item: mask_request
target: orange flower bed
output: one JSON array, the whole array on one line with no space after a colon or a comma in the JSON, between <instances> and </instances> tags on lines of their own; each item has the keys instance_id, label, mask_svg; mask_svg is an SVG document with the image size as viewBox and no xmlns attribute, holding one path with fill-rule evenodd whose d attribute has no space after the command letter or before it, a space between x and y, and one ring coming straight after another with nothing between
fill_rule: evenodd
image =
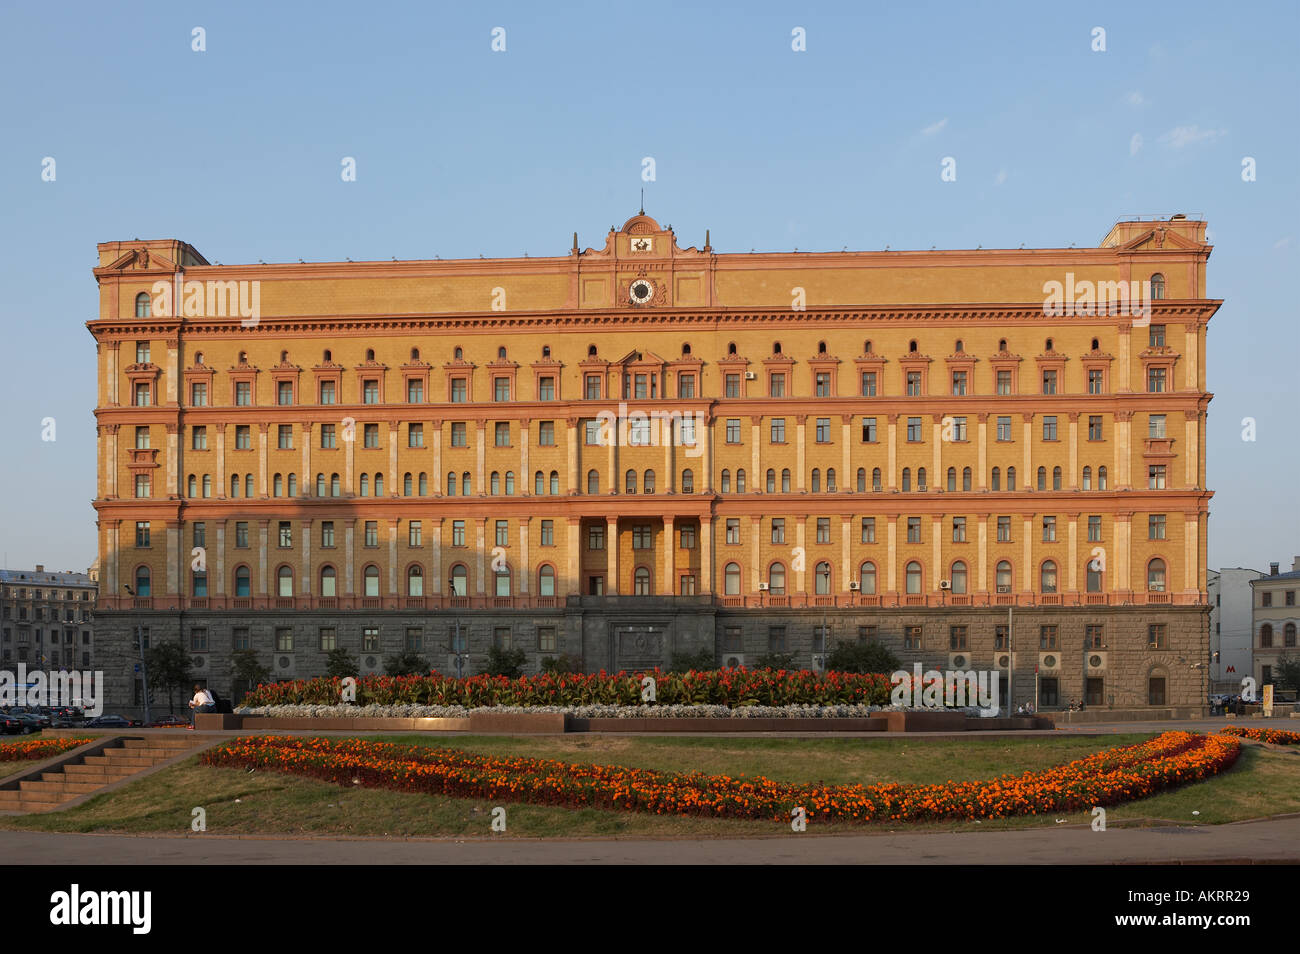
<instances>
[{"instance_id":1,"label":"orange flower bed","mask_svg":"<svg viewBox=\"0 0 1300 954\"><path fill-rule=\"evenodd\" d=\"M76 748L92 740L88 738L44 738L0 744L0 762L28 760L51 757Z\"/></svg>"},{"instance_id":2,"label":"orange flower bed","mask_svg":"<svg viewBox=\"0 0 1300 954\"><path fill-rule=\"evenodd\" d=\"M1295 745L1300 744L1300 732L1284 730L1254 728L1250 727L1231 726L1221 729L1221 733L1260 742L1282 745Z\"/></svg>"},{"instance_id":3,"label":"orange flower bed","mask_svg":"<svg viewBox=\"0 0 1300 954\"><path fill-rule=\"evenodd\" d=\"M760 776L736 777L569 763L554 760L488 756L456 750L348 739L254 736L233 740L199 756L204 765L276 770L338 783L450 796L675 815L788 821L794 807L803 807L809 819L846 822L978 819L1077 811L1134 800L1213 775L1232 765L1241 750L1237 739L1173 731L1141 744L1114 748L1047 770L987 780L926 785L854 785L784 784Z\"/></svg>"}]
</instances>

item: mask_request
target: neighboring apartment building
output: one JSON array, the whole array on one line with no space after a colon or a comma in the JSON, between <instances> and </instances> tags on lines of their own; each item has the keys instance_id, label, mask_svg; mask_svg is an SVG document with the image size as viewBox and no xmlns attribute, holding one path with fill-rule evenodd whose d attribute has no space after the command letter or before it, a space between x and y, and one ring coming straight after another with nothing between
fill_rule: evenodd
<instances>
[{"instance_id":1,"label":"neighboring apartment building","mask_svg":"<svg viewBox=\"0 0 1300 954\"><path fill-rule=\"evenodd\" d=\"M179 240L112 242L99 245L99 316L87 324L98 345L98 512L102 574L101 623L122 655L117 693L131 693L132 628L186 643L198 676L229 692L232 650L252 648L280 679L321 674L329 648L348 647L369 673L407 647L449 672L460 649L475 667L492 644L525 649L531 671L547 656L576 655L589 671L667 665L674 655L710 648L724 664L787 651L806 667L838 640L881 639L905 659L945 668L1016 668L1017 703L1032 698L1037 670L1042 705L1201 705L1207 695L1209 642L1206 582L1205 330L1220 302L1206 298L1206 223L1182 218L1117 222L1098 248L730 254L679 245L674 231L639 213L592 247L557 257L217 266ZM1149 309L1084 309L1100 293L1149 292ZM1062 316L1044 305L1053 282L1077 311ZM1015 606L1013 661L1004 624Z\"/></svg>"},{"instance_id":2,"label":"neighboring apartment building","mask_svg":"<svg viewBox=\"0 0 1300 954\"><path fill-rule=\"evenodd\" d=\"M94 664L94 614L98 586L91 573L49 572L39 563L34 570L0 570L0 670L16 673L18 664L25 663L28 670L54 671L92 668Z\"/></svg>"},{"instance_id":3,"label":"neighboring apartment building","mask_svg":"<svg viewBox=\"0 0 1300 954\"><path fill-rule=\"evenodd\" d=\"M1210 610L1211 668L1211 692L1240 692L1242 678L1253 673L1253 593L1251 583L1264 575L1259 571L1246 568L1224 568L1207 573Z\"/></svg>"},{"instance_id":4,"label":"neighboring apartment building","mask_svg":"<svg viewBox=\"0 0 1300 954\"><path fill-rule=\"evenodd\" d=\"M1296 556L1290 572L1280 572L1279 563L1271 563L1269 573L1251 582L1253 592L1254 674L1260 687L1274 681L1274 671L1282 657L1300 661L1297 646L1297 629L1300 624L1300 609L1297 605L1297 594L1300 590L1300 556Z\"/></svg>"}]
</instances>

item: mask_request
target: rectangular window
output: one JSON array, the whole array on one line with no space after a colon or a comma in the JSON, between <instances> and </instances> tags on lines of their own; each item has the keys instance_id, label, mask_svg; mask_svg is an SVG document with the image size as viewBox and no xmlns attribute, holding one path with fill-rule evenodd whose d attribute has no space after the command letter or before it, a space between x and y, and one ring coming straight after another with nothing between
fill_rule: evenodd
<instances>
[{"instance_id":1,"label":"rectangular window","mask_svg":"<svg viewBox=\"0 0 1300 954\"><path fill-rule=\"evenodd\" d=\"M467 379L463 377L453 377L450 382L451 386L451 403L467 403Z\"/></svg>"},{"instance_id":2,"label":"rectangular window","mask_svg":"<svg viewBox=\"0 0 1300 954\"><path fill-rule=\"evenodd\" d=\"M964 442L968 440L967 419L965 416L955 416L950 419L951 427L951 435L950 439L955 442Z\"/></svg>"},{"instance_id":3,"label":"rectangular window","mask_svg":"<svg viewBox=\"0 0 1300 954\"><path fill-rule=\"evenodd\" d=\"M785 418L773 418L770 423L770 439L771 443L778 444L785 443Z\"/></svg>"},{"instance_id":4,"label":"rectangular window","mask_svg":"<svg viewBox=\"0 0 1300 954\"><path fill-rule=\"evenodd\" d=\"M510 399L510 383L509 378L503 377L496 377L494 380L494 402L508 402Z\"/></svg>"},{"instance_id":5,"label":"rectangular window","mask_svg":"<svg viewBox=\"0 0 1300 954\"><path fill-rule=\"evenodd\" d=\"M740 522L738 518L727 518L725 526L725 543L731 545L735 545L740 543Z\"/></svg>"},{"instance_id":6,"label":"rectangular window","mask_svg":"<svg viewBox=\"0 0 1300 954\"><path fill-rule=\"evenodd\" d=\"M1053 370L1047 370L1043 371L1042 388L1043 395L1053 395L1057 393L1057 371Z\"/></svg>"},{"instance_id":7,"label":"rectangular window","mask_svg":"<svg viewBox=\"0 0 1300 954\"><path fill-rule=\"evenodd\" d=\"M408 378L407 383L407 403L414 404L423 403L423 393L424 387L422 379L412 378Z\"/></svg>"},{"instance_id":8,"label":"rectangular window","mask_svg":"<svg viewBox=\"0 0 1300 954\"><path fill-rule=\"evenodd\" d=\"M907 372L906 377L906 392L907 396L920 396L922 385L922 374L919 372Z\"/></svg>"},{"instance_id":9,"label":"rectangular window","mask_svg":"<svg viewBox=\"0 0 1300 954\"><path fill-rule=\"evenodd\" d=\"M877 419L874 417L864 417L862 420L862 442L867 443L875 443L877 440Z\"/></svg>"},{"instance_id":10,"label":"rectangular window","mask_svg":"<svg viewBox=\"0 0 1300 954\"><path fill-rule=\"evenodd\" d=\"M967 394L967 371L954 371L952 374L952 394L955 396L963 396Z\"/></svg>"},{"instance_id":11,"label":"rectangular window","mask_svg":"<svg viewBox=\"0 0 1300 954\"><path fill-rule=\"evenodd\" d=\"M242 450L247 450L251 449L251 427L248 425L237 425L235 429L235 449Z\"/></svg>"},{"instance_id":12,"label":"rectangular window","mask_svg":"<svg viewBox=\"0 0 1300 954\"><path fill-rule=\"evenodd\" d=\"M420 448L424 447L424 435L422 423L413 423L408 425L408 447L413 448Z\"/></svg>"},{"instance_id":13,"label":"rectangular window","mask_svg":"<svg viewBox=\"0 0 1300 954\"><path fill-rule=\"evenodd\" d=\"M1102 538L1102 519L1100 515L1090 515L1088 518L1088 542L1100 542Z\"/></svg>"},{"instance_id":14,"label":"rectangular window","mask_svg":"<svg viewBox=\"0 0 1300 954\"><path fill-rule=\"evenodd\" d=\"M293 404L293 384L289 381L281 381L277 383L277 405L286 406Z\"/></svg>"},{"instance_id":15,"label":"rectangular window","mask_svg":"<svg viewBox=\"0 0 1300 954\"><path fill-rule=\"evenodd\" d=\"M507 520L495 520L495 546L505 547L509 545L509 525Z\"/></svg>"},{"instance_id":16,"label":"rectangular window","mask_svg":"<svg viewBox=\"0 0 1300 954\"><path fill-rule=\"evenodd\" d=\"M378 521L365 521L364 528L364 546L370 548L378 547L379 543L378 538Z\"/></svg>"},{"instance_id":17,"label":"rectangular window","mask_svg":"<svg viewBox=\"0 0 1300 954\"><path fill-rule=\"evenodd\" d=\"M1088 393L1095 395L1104 393L1103 389L1104 381L1104 372L1100 369L1089 369L1087 377L1087 381Z\"/></svg>"},{"instance_id":18,"label":"rectangular window","mask_svg":"<svg viewBox=\"0 0 1300 954\"><path fill-rule=\"evenodd\" d=\"M1087 439L1090 441L1099 441L1103 440L1103 418L1099 415L1090 415L1088 421L1088 426Z\"/></svg>"},{"instance_id":19,"label":"rectangular window","mask_svg":"<svg viewBox=\"0 0 1300 954\"><path fill-rule=\"evenodd\" d=\"M493 644L498 650L507 651L511 650L512 632L510 627L494 627L493 634Z\"/></svg>"},{"instance_id":20,"label":"rectangular window","mask_svg":"<svg viewBox=\"0 0 1300 954\"><path fill-rule=\"evenodd\" d=\"M1148 369L1147 380L1147 389L1149 393L1164 393L1166 389L1166 369L1163 367L1152 367Z\"/></svg>"},{"instance_id":21,"label":"rectangular window","mask_svg":"<svg viewBox=\"0 0 1300 954\"><path fill-rule=\"evenodd\" d=\"M696 379L694 373L679 373L678 378L678 398L694 398L696 395Z\"/></svg>"},{"instance_id":22,"label":"rectangular window","mask_svg":"<svg viewBox=\"0 0 1300 954\"><path fill-rule=\"evenodd\" d=\"M292 526L291 521L280 521L278 524L278 534L279 542L278 546L281 548L292 548Z\"/></svg>"},{"instance_id":23,"label":"rectangular window","mask_svg":"<svg viewBox=\"0 0 1300 954\"><path fill-rule=\"evenodd\" d=\"M149 475L145 474L136 474L134 482L134 496L137 498L147 498L151 496L151 479Z\"/></svg>"},{"instance_id":24,"label":"rectangular window","mask_svg":"<svg viewBox=\"0 0 1300 954\"><path fill-rule=\"evenodd\" d=\"M1166 438L1166 415L1162 414L1150 414L1148 418L1148 437L1151 439L1162 439Z\"/></svg>"},{"instance_id":25,"label":"rectangular window","mask_svg":"<svg viewBox=\"0 0 1300 954\"><path fill-rule=\"evenodd\" d=\"M1166 465L1148 465L1148 489L1166 489Z\"/></svg>"},{"instance_id":26,"label":"rectangular window","mask_svg":"<svg viewBox=\"0 0 1300 954\"><path fill-rule=\"evenodd\" d=\"M538 427L538 446L555 446L555 425L553 421L540 421Z\"/></svg>"},{"instance_id":27,"label":"rectangular window","mask_svg":"<svg viewBox=\"0 0 1300 954\"><path fill-rule=\"evenodd\" d=\"M741 441L741 428L739 419L727 419L725 427L726 443L731 444L739 444Z\"/></svg>"},{"instance_id":28,"label":"rectangular window","mask_svg":"<svg viewBox=\"0 0 1300 954\"><path fill-rule=\"evenodd\" d=\"M554 529L553 520L549 519L542 519L540 527L540 546L554 546Z\"/></svg>"},{"instance_id":29,"label":"rectangular window","mask_svg":"<svg viewBox=\"0 0 1300 954\"><path fill-rule=\"evenodd\" d=\"M538 652L556 652L558 648L556 627L552 626L539 626L537 630L538 638Z\"/></svg>"},{"instance_id":30,"label":"rectangular window","mask_svg":"<svg viewBox=\"0 0 1300 954\"><path fill-rule=\"evenodd\" d=\"M364 379L363 384L363 404L367 404L371 405L379 403L379 383L378 379Z\"/></svg>"},{"instance_id":31,"label":"rectangular window","mask_svg":"<svg viewBox=\"0 0 1300 954\"><path fill-rule=\"evenodd\" d=\"M293 630L289 627L277 627L275 630L276 652L288 652L293 651Z\"/></svg>"},{"instance_id":32,"label":"rectangular window","mask_svg":"<svg viewBox=\"0 0 1300 954\"><path fill-rule=\"evenodd\" d=\"M235 402L237 406L251 406L251 382L236 382L236 398Z\"/></svg>"},{"instance_id":33,"label":"rectangular window","mask_svg":"<svg viewBox=\"0 0 1300 954\"><path fill-rule=\"evenodd\" d=\"M599 446L601 443L601 421L592 419L584 422L584 444L591 446Z\"/></svg>"},{"instance_id":34,"label":"rectangular window","mask_svg":"<svg viewBox=\"0 0 1300 954\"><path fill-rule=\"evenodd\" d=\"M1011 527L1009 516L999 516L997 519L997 542L1011 542L1011 537L1010 531Z\"/></svg>"},{"instance_id":35,"label":"rectangular window","mask_svg":"<svg viewBox=\"0 0 1300 954\"><path fill-rule=\"evenodd\" d=\"M150 547L150 528L151 526L149 522L136 522L136 548L146 548Z\"/></svg>"},{"instance_id":36,"label":"rectangular window","mask_svg":"<svg viewBox=\"0 0 1300 954\"><path fill-rule=\"evenodd\" d=\"M208 446L207 439L206 426L194 426L192 429L192 441L191 439L192 450L206 450Z\"/></svg>"},{"instance_id":37,"label":"rectangular window","mask_svg":"<svg viewBox=\"0 0 1300 954\"><path fill-rule=\"evenodd\" d=\"M196 547L206 547L206 523L201 521L192 523L192 545Z\"/></svg>"},{"instance_id":38,"label":"rectangular window","mask_svg":"<svg viewBox=\"0 0 1300 954\"><path fill-rule=\"evenodd\" d=\"M815 375L815 397L831 397L831 385L830 374L827 372L817 372Z\"/></svg>"},{"instance_id":39,"label":"rectangular window","mask_svg":"<svg viewBox=\"0 0 1300 954\"><path fill-rule=\"evenodd\" d=\"M587 400L597 400L601 398L601 376L597 374L589 374L585 376L584 385L584 395Z\"/></svg>"},{"instance_id":40,"label":"rectangular window","mask_svg":"<svg viewBox=\"0 0 1300 954\"><path fill-rule=\"evenodd\" d=\"M817 418L815 426L816 443L831 443L831 424L829 418Z\"/></svg>"},{"instance_id":41,"label":"rectangular window","mask_svg":"<svg viewBox=\"0 0 1300 954\"><path fill-rule=\"evenodd\" d=\"M1005 650L1009 648L1008 627L1004 624L995 625L995 650Z\"/></svg>"},{"instance_id":42,"label":"rectangular window","mask_svg":"<svg viewBox=\"0 0 1300 954\"><path fill-rule=\"evenodd\" d=\"M831 543L831 535L830 518L822 517L818 517L816 527L816 542L820 544Z\"/></svg>"},{"instance_id":43,"label":"rectangular window","mask_svg":"<svg viewBox=\"0 0 1300 954\"><path fill-rule=\"evenodd\" d=\"M465 522L462 520L454 520L452 526L452 547L463 547L466 545L465 540Z\"/></svg>"},{"instance_id":44,"label":"rectangular window","mask_svg":"<svg viewBox=\"0 0 1300 954\"><path fill-rule=\"evenodd\" d=\"M237 627L232 629L232 649L236 651L243 650L248 650L250 647L250 629L242 627Z\"/></svg>"},{"instance_id":45,"label":"rectangular window","mask_svg":"<svg viewBox=\"0 0 1300 954\"><path fill-rule=\"evenodd\" d=\"M955 625L950 627L950 643L949 647L950 651L966 650L968 647L968 627L964 625Z\"/></svg>"},{"instance_id":46,"label":"rectangular window","mask_svg":"<svg viewBox=\"0 0 1300 954\"><path fill-rule=\"evenodd\" d=\"M510 447L510 427L509 422L496 422L494 425L494 446L499 447Z\"/></svg>"},{"instance_id":47,"label":"rectangular window","mask_svg":"<svg viewBox=\"0 0 1300 954\"><path fill-rule=\"evenodd\" d=\"M1163 324L1151 324L1149 327L1149 347L1152 348L1164 347L1166 342L1166 326Z\"/></svg>"},{"instance_id":48,"label":"rectangular window","mask_svg":"<svg viewBox=\"0 0 1300 954\"><path fill-rule=\"evenodd\" d=\"M191 406L196 407L204 407L208 405L208 391L206 382L191 382Z\"/></svg>"},{"instance_id":49,"label":"rectangular window","mask_svg":"<svg viewBox=\"0 0 1300 954\"><path fill-rule=\"evenodd\" d=\"M423 630L418 627L407 627L405 630L405 648L407 652L417 653L421 651L423 647Z\"/></svg>"},{"instance_id":50,"label":"rectangular window","mask_svg":"<svg viewBox=\"0 0 1300 954\"><path fill-rule=\"evenodd\" d=\"M774 372L770 374L769 383L769 394L773 397L784 397L786 392L786 374L783 372Z\"/></svg>"},{"instance_id":51,"label":"rectangular window","mask_svg":"<svg viewBox=\"0 0 1300 954\"><path fill-rule=\"evenodd\" d=\"M632 544L634 550L647 550L652 548L653 542L653 536L652 529L648 526L635 526L632 532Z\"/></svg>"},{"instance_id":52,"label":"rectangular window","mask_svg":"<svg viewBox=\"0 0 1300 954\"><path fill-rule=\"evenodd\" d=\"M680 549L694 550L696 546L696 529L694 525L687 524L681 528L679 536Z\"/></svg>"},{"instance_id":53,"label":"rectangular window","mask_svg":"<svg viewBox=\"0 0 1300 954\"><path fill-rule=\"evenodd\" d=\"M876 522L874 517L865 517L861 519L860 534L860 542L865 543L876 543Z\"/></svg>"},{"instance_id":54,"label":"rectangular window","mask_svg":"<svg viewBox=\"0 0 1300 954\"><path fill-rule=\"evenodd\" d=\"M333 521L323 521L321 527L321 544L322 548L333 548L335 545L335 531Z\"/></svg>"},{"instance_id":55,"label":"rectangular window","mask_svg":"<svg viewBox=\"0 0 1300 954\"><path fill-rule=\"evenodd\" d=\"M1056 650L1058 647L1057 643L1058 639L1058 627L1055 625L1043 625L1039 627L1040 629L1040 650Z\"/></svg>"},{"instance_id":56,"label":"rectangular window","mask_svg":"<svg viewBox=\"0 0 1300 954\"><path fill-rule=\"evenodd\" d=\"M996 421L996 440L1000 442L1009 442L1012 440L1011 419L1009 416L999 416Z\"/></svg>"},{"instance_id":57,"label":"rectangular window","mask_svg":"<svg viewBox=\"0 0 1300 954\"><path fill-rule=\"evenodd\" d=\"M966 542L966 517L954 517L952 523L952 542Z\"/></svg>"},{"instance_id":58,"label":"rectangular window","mask_svg":"<svg viewBox=\"0 0 1300 954\"><path fill-rule=\"evenodd\" d=\"M541 376L538 381L538 396L540 401L555 401L555 378L552 376Z\"/></svg>"},{"instance_id":59,"label":"rectangular window","mask_svg":"<svg viewBox=\"0 0 1300 954\"><path fill-rule=\"evenodd\" d=\"M322 424L320 432L320 445L321 449L332 449L336 448L335 424Z\"/></svg>"},{"instance_id":60,"label":"rectangular window","mask_svg":"<svg viewBox=\"0 0 1300 954\"><path fill-rule=\"evenodd\" d=\"M922 442L922 419L919 417L909 417L907 423L907 442Z\"/></svg>"},{"instance_id":61,"label":"rectangular window","mask_svg":"<svg viewBox=\"0 0 1300 954\"><path fill-rule=\"evenodd\" d=\"M861 395L867 397L873 397L877 395L877 372L862 372L861 377Z\"/></svg>"},{"instance_id":62,"label":"rectangular window","mask_svg":"<svg viewBox=\"0 0 1300 954\"><path fill-rule=\"evenodd\" d=\"M913 625L904 627L904 650L918 650L922 649L923 628L919 625Z\"/></svg>"},{"instance_id":63,"label":"rectangular window","mask_svg":"<svg viewBox=\"0 0 1300 954\"><path fill-rule=\"evenodd\" d=\"M376 423L368 423L363 425L363 446L368 449L376 449L380 447L379 438L379 425Z\"/></svg>"},{"instance_id":64,"label":"rectangular window","mask_svg":"<svg viewBox=\"0 0 1300 954\"><path fill-rule=\"evenodd\" d=\"M736 398L740 397L740 375L735 373L729 373L725 375L725 389L724 393L726 398Z\"/></svg>"},{"instance_id":65,"label":"rectangular window","mask_svg":"<svg viewBox=\"0 0 1300 954\"><path fill-rule=\"evenodd\" d=\"M1045 441L1057 441L1057 417L1049 415L1043 417L1043 435L1042 439Z\"/></svg>"},{"instance_id":66,"label":"rectangular window","mask_svg":"<svg viewBox=\"0 0 1300 954\"><path fill-rule=\"evenodd\" d=\"M1042 523L1042 542L1056 542L1056 517L1053 515L1043 516Z\"/></svg>"},{"instance_id":67,"label":"rectangular window","mask_svg":"<svg viewBox=\"0 0 1300 954\"><path fill-rule=\"evenodd\" d=\"M467 447L467 426L466 422L452 422L450 433L450 445L453 447Z\"/></svg>"},{"instance_id":68,"label":"rectangular window","mask_svg":"<svg viewBox=\"0 0 1300 954\"><path fill-rule=\"evenodd\" d=\"M1162 540L1166 539L1166 514L1149 514L1148 521L1148 540Z\"/></svg>"},{"instance_id":69,"label":"rectangular window","mask_svg":"<svg viewBox=\"0 0 1300 954\"><path fill-rule=\"evenodd\" d=\"M319 403L323 405L332 405L336 403L336 387L334 381L320 381L320 398Z\"/></svg>"},{"instance_id":70,"label":"rectangular window","mask_svg":"<svg viewBox=\"0 0 1300 954\"><path fill-rule=\"evenodd\" d=\"M907 528L907 542L912 543L921 543L921 517L908 517L906 526Z\"/></svg>"},{"instance_id":71,"label":"rectangular window","mask_svg":"<svg viewBox=\"0 0 1300 954\"><path fill-rule=\"evenodd\" d=\"M337 647L337 635L335 627L320 627L318 631L319 635L319 650L326 653L334 651Z\"/></svg>"},{"instance_id":72,"label":"rectangular window","mask_svg":"<svg viewBox=\"0 0 1300 954\"><path fill-rule=\"evenodd\" d=\"M1148 624L1148 649L1156 649L1161 650L1167 648L1167 628L1166 624Z\"/></svg>"},{"instance_id":73,"label":"rectangular window","mask_svg":"<svg viewBox=\"0 0 1300 954\"><path fill-rule=\"evenodd\" d=\"M771 542L775 544L781 544L785 543L785 522L784 518L771 518Z\"/></svg>"},{"instance_id":74,"label":"rectangular window","mask_svg":"<svg viewBox=\"0 0 1300 954\"><path fill-rule=\"evenodd\" d=\"M362 652L379 652L380 640L379 629L376 627L365 627L362 632Z\"/></svg>"},{"instance_id":75,"label":"rectangular window","mask_svg":"<svg viewBox=\"0 0 1300 954\"><path fill-rule=\"evenodd\" d=\"M1104 624L1087 624L1085 627L1085 646L1090 649L1103 649L1105 645L1104 638Z\"/></svg>"},{"instance_id":76,"label":"rectangular window","mask_svg":"<svg viewBox=\"0 0 1300 954\"><path fill-rule=\"evenodd\" d=\"M605 547L605 526L598 524L591 524L588 529L588 551L602 551Z\"/></svg>"},{"instance_id":77,"label":"rectangular window","mask_svg":"<svg viewBox=\"0 0 1300 954\"><path fill-rule=\"evenodd\" d=\"M1000 396L1008 396L1012 394L1012 373L1008 370L998 370L996 377L996 393Z\"/></svg>"},{"instance_id":78,"label":"rectangular window","mask_svg":"<svg viewBox=\"0 0 1300 954\"><path fill-rule=\"evenodd\" d=\"M408 523L408 547L416 548L422 546L422 521L418 520L410 520Z\"/></svg>"}]
</instances>

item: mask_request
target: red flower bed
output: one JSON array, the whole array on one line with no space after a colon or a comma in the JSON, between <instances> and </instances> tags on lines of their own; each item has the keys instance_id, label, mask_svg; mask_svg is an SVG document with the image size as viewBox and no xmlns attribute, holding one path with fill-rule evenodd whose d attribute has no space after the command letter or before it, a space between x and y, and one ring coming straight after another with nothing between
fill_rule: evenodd
<instances>
[{"instance_id":1,"label":"red flower bed","mask_svg":"<svg viewBox=\"0 0 1300 954\"><path fill-rule=\"evenodd\" d=\"M6 743L0 743L0 762L28 760L51 757L76 748L90 741L90 738L44 738L31 740Z\"/></svg>"},{"instance_id":2,"label":"red flower bed","mask_svg":"<svg viewBox=\"0 0 1300 954\"><path fill-rule=\"evenodd\" d=\"M655 677L657 704L744 706L888 704L891 686L888 674L821 673L805 670L754 670L740 668L675 674L656 670L590 674L546 673L516 678L482 675L459 679L438 674L403 676L366 675L357 680L356 703L389 705L532 706L641 705L641 678L646 675ZM282 705L332 705L341 702L342 681L334 676L260 686L243 699L242 707Z\"/></svg>"},{"instance_id":3,"label":"red flower bed","mask_svg":"<svg viewBox=\"0 0 1300 954\"><path fill-rule=\"evenodd\" d=\"M1219 731L1224 734L1267 743L1282 745L1293 745L1300 744L1300 732L1284 730L1268 729L1249 727L1229 726Z\"/></svg>"},{"instance_id":4,"label":"red flower bed","mask_svg":"<svg viewBox=\"0 0 1300 954\"><path fill-rule=\"evenodd\" d=\"M1134 800L1218 773L1233 764L1241 748L1236 739L1174 731L1144 743L1111 749L1050 769L990 780L922 785L859 785L783 784L760 776L736 777L581 764L542 759L486 756L463 751L348 739L254 736L237 739L203 753L199 758L207 765L277 770L338 783L453 796L672 815L789 820L794 807L804 807L808 818L853 822L992 818L1080 810Z\"/></svg>"}]
</instances>

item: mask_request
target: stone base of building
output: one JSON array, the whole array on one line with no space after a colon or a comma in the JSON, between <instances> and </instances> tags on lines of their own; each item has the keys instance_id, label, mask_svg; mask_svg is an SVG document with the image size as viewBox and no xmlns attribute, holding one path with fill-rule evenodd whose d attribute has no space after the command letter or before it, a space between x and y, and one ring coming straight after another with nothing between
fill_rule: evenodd
<instances>
[{"instance_id":1,"label":"stone base of building","mask_svg":"<svg viewBox=\"0 0 1300 954\"><path fill-rule=\"evenodd\" d=\"M361 674L383 673L385 660L411 648L442 673L470 675L480 670L492 645L505 643L526 653L525 673L539 672L545 657L570 656L587 672L669 668L674 658L710 652L718 665L753 665L770 653L788 653L801 668L820 668L825 655L820 632L826 627L829 646L873 637L893 651L904 670L996 670L1003 674L1000 699L1011 695L1011 710L1026 703L1048 712L1080 701L1090 710L1160 709L1206 705L1209 652L1208 606L1017 607L1012 615L1011 649L996 644L996 628L1009 622L1005 608L893 608L757 609L726 608L699 597L573 597L558 609L454 611L97 611L96 660L105 673L106 711L139 718L137 627L146 628L146 645L179 640L190 654L192 678L237 704L244 690L235 680L231 654L246 643L277 682L325 675L328 652L321 648L322 629L359 660ZM1091 626L1103 626L1101 647L1085 645ZM1163 644L1151 647L1149 626L1163 626ZM153 710L167 701L155 689ZM920 626L920 646L910 637Z\"/></svg>"}]
</instances>

